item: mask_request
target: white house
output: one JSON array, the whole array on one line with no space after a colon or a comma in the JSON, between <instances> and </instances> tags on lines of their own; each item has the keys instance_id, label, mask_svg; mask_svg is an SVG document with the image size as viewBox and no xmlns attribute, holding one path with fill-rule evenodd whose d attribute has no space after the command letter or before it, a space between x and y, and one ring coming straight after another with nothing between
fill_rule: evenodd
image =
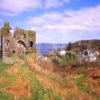
<instances>
[{"instance_id":1,"label":"white house","mask_svg":"<svg viewBox=\"0 0 100 100\"><path fill-rule=\"evenodd\" d=\"M88 50L88 49L84 51L83 54L83 58L86 62L87 61L93 62L97 60L97 57L99 53L96 51Z\"/></svg>"},{"instance_id":2,"label":"white house","mask_svg":"<svg viewBox=\"0 0 100 100\"><path fill-rule=\"evenodd\" d=\"M66 54L66 50L61 50L57 53L61 56L65 56Z\"/></svg>"},{"instance_id":3,"label":"white house","mask_svg":"<svg viewBox=\"0 0 100 100\"><path fill-rule=\"evenodd\" d=\"M91 52L89 55L90 57L89 56L90 60L89 58L90 62L96 61L97 57L94 51L94 53Z\"/></svg>"}]
</instances>

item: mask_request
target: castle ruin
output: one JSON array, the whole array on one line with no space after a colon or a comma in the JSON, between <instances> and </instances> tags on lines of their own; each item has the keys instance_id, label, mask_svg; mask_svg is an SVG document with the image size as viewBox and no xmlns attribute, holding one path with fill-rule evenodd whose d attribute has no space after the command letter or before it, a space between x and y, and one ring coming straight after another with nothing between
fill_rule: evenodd
<instances>
[{"instance_id":1,"label":"castle ruin","mask_svg":"<svg viewBox=\"0 0 100 100\"><path fill-rule=\"evenodd\" d=\"M34 49L35 49L34 46L35 46L36 36L36 32L31 30L25 30L17 28L17 30L16 28L13 34L9 31L9 35L5 36L2 36L3 32L1 28L0 31L1 42L0 45L1 43L0 48L0 58L5 62L9 62L9 58L11 57L8 57L12 54L16 54L20 55L29 53L30 52Z\"/></svg>"}]
</instances>

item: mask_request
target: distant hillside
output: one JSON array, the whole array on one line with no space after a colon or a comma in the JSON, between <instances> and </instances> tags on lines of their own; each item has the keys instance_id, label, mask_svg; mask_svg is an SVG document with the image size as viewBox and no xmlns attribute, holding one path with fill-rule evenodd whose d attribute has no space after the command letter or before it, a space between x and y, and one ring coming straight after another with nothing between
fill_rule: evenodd
<instances>
[{"instance_id":1,"label":"distant hillside","mask_svg":"<svg viewBox=\"0 0 100 100\"><path fill-rule=\"evenodd\" d=\"M84 40L78 41L72 44L72 47L75 48L79 46L86 45L88 47L93 48L100 49L100 40L95 40L97 39L93 40Z\"/></svg>"},{"instance_id":2,"label":"distant hillside","mask_svg":"<svg viewBox=\"0 0 100 100\"><path fill-rule=\"evenodd\" d=\"M40 44L36 44L36 47L39 53L43 55L47 54L50 50L63 48L66 47L67 44L58 44L46 43L38 43Z\"/></svg>"}]
</instances>

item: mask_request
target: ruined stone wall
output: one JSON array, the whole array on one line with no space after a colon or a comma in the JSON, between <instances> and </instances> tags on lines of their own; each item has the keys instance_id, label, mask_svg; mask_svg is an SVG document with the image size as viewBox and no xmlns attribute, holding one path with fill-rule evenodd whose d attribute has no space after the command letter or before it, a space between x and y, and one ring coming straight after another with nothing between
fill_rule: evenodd
<instances>
[{"instance_id":1,"label":"ruined stone wall","mask_svg":"<svg viewBox=\"0 0 100 100\"><path fill-rule=\"evenodd\" d=\"M23 42L23 43L27 50L31 50L29 49L33 48L34 45L36 40L36 32L35 31L27 30L18 29L15 31L15 35L14 35L16 40L19 42Z\"/></svg>"},{"instance_id":2,"label":"ruined stone wall","mask_svg":"<svg viewBox=\"0 0 100 100\"><path fill-rule=\"evenodd\" d=\"M29 30L17 29L16 31L15 29L14 36L12 36L12 34L6 37L3 37L3 51L2 49L3 53L3 58L2 58L4 62L10 62L10 57L12 53L19 54L17 55L21 54L25 54L27 51L27 53L31 51L33 49L35 49L33 47L35 43L36 39L36 32L34 31Z\"/></svg>"}]
</instances>

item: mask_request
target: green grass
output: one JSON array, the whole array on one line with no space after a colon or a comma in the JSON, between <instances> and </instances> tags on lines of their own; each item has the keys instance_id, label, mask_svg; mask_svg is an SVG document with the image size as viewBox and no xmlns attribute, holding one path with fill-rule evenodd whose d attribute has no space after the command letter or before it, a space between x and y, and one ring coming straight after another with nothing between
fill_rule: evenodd
<instances>
[{"instance_id":1,"label":"green grass","mask_svg":"<svg viewBox=\"0 0 100 100\"><path fill-rule=\"evenodd\" d=\"M64 56L62 57L56 56L54 56L51 58L54 64L57 65L59 66L57 67L62 66L60 67L67 65L72 65L74 62L74 58L72 57L68 57Z\"/></svg>"},{"instance_id":2,"label":"green grass","mask_svg":"<svg viewBox=\"0 0 100 100\"><path fill-rule=\"evenodd\" d=\"M5 64L1 62L0 63L0 78L7 78L8 80L6 82L2 83L0 83L0 89L1 89L8 86L12 84L15 79L16 79L17 75L9 74L4 71L8 69L12 66L10 65Z\"/></svg>"},{"instance_id":3,"label":"green grass","mask_svg":"<svg viewBox=\"0 0 100 100\"><path fill-rule=\"evenodd\" d=\"M68 65L73 64L74 61L72 57L66 59L66 64L70 64Z\"/></svg>"},{"instance_id":4,"label":"green grass","mask_svg":"<svg viewBox=\"0 0 100 100\"><path fill-rule=\"evenodd\" d=\"M0 61L0 78L7 78L8 80L6 82L2 83L0 83L0 90L2 90L2 89L11 85L12 85L12 81L15 81L13 79L16 77L13 75L11 75L5 72L4 71L10 68L10 65L5 64ZM0 100L13 100L13 96L9 94L3 93L0 91Z\"/></svg>"},{"instance_id":5,"label":"green grass","mask_svg":"<svg viewBox=\"0 0 100 100\"><path fill-rule=\"evenodd\" d=\"M12 95L8 94L7 94L0 92L0 100L13 100L13 99Z\"/></svg>"},{"instance_id":6,"label":"green grass","mask_svg":"<svg viewBox=\"0 0 100 100\"><path fill-rule=\"evenodd\" d=\"M0 61L0 72L9 68L10 66L11 65L5 64Z\"/></svg>"},{"instance_id":7,"label":"green grass","mask_svg":"<svg viewBox=\"0 0 100 100\"><path fill-rule=\"evenodd\" d=\"M30 100L61 100L61 98L60 97L55 95L53 90L51 89L45 88L43 87L41 82L36 78L36 74L30 71L25 65L21 65L20 67L20 71L29 82L29 86L31 87L32 91L32 96Z\"/></svg>"},{"instance_id":8,"label":"green grass","mask_svg":"<svg viewBox=\"0 0 100 100\"><path fill-rule=\"evenodd\" d=\"M0 89L2 89L11 85L12 85L12 81L9 80L9 81L2 83L0 83Z\"/></svg>"},{"instance_id":9,"label":"green grass","mask_svg":"<svg viewBox=\"0 0 100 100\"><path fill-rule=\"evenodd\" d=\"M68 91L67 96L67 100L79 100L79 97L75 96L70 92L72 91Z\"/></svg>"},{"instance_id":10,"label":"green grass","mask_svg":"<svg viewBox=\"0 0 100 100\"><path fill-rule=\"evenodd\" d=\"M81 75L76 79L74 81L76 85L78 87L76 88L80 91L78 92L87 93L89 92L89 88L85 85L84 86L84 82L88 79L87 78L85 75Z\"/></svg>"},{"instance_id":11,"label":"green grass","mask_svg":"<svg viewBox=\"0 0 100 100\"><path fill-rule=\"evenodd\" d=\"M23 75L29 82L28 86L32 89L32 94L31 98L25 97L17 97L17 100L61 100L61 99L60 97L55 95L54 91L51 89L45 88L43 87L41 82L36 78L36 73L34 73L28 69L25 65L20 65L19 68L21 74L23 74ZM2 63L1 61L0 63L0 77L3 78L7 78L8 80L6 82L2 83L0 83L0 90L2 90L2 89L11 85L12 85L12 84L15 80L17 77L17 75L15 74L9 74L4 71L8 69L12 66ZM9 94L7 94L0 92L0 100L12 100L13 98L13 96Z\"/></svg>"},{"instance_id":12,"label":"green grass","mask_svg":"<svg viewBox=\"0 0 100 100\"><path fill-rule=\"evenodd\" d=\"M60 83L60 84L63 88L67 86L68 82L67 78L63 78L61 82Z\"/></svg>"}]
</instances>

